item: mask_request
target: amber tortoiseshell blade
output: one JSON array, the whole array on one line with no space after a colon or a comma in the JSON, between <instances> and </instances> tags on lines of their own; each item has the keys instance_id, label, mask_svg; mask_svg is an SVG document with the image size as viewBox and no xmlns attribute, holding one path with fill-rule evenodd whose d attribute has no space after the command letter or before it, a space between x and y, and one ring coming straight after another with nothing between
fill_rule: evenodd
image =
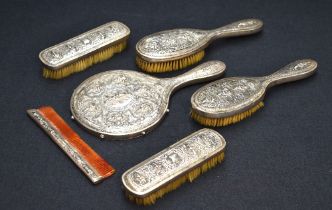
<instances>
[{"instance_id":1,"label":"amber tortoiseshell blade","mask_svg":"<svg viewBox=\"0 0 332 210\"><path fill-rule=\"evenodd\" d=\"M28 115L41 127L62 150L67 154L80 169L84 172L93 183L97 183L110 176L115 172L115 169L109 164L101 157L87 144L80 138L78 134L73 131L69 126L55 111L52 107L47 106L36 109L27 110Z\"/></svg>"}]
</instances>

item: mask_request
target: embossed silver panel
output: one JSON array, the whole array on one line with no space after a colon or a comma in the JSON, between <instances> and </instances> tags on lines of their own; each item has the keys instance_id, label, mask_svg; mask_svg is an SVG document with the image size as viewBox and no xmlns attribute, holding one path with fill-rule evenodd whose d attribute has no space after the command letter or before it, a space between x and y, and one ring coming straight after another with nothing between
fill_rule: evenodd
<instances>
[{"instance_id":1,"label":"embossed silver panel","mask_svg":"<svg viewBox=\"0 0 332 210\"><path fill-rule=\"evenodd\" d=\"M74 92L71 99L71 110L74 118L82 125L86 128L102 138L107 137L114 139L126 139L135 137L144 134L153 128L162 118L167 110L169 98L172 92L178 88L192 83L205 81L214 79L222 75L225 69L225 64L220 61L211 61L200 65L188 72L173 78L159 79L139 72L124 70L113 70L94 75L83 82Z\"/></svg>"},{"instance_id":2,"label":"embossed silver panel","mask_svg":"<svg viewBox=\"0 0 332 210\"><path fill-rule=\"evenodd\" d=\"M208 45L212 40L219 38L234 36L248 35L249 34L255 33L261 30L263 26L263 22L259 20L255 19L249 19L236 22L217 29L211 30L185 29L175 29L171 30L163 31L149 35L143 38L137 43L136 48L137 54L145 60L153 62L159 62L172 60L179 59L200 51Z\"/></svg>"},{"instance_id":3,"label":"embossed silver panel","mask_svg":"<svg viewBox=\"0 0 332 210\"><path fill-rule=\"evenodd\" d=\"M241 77L225 78L205 85L194 93L191 98L192 109L203 116L214 118L218 118L231 116L249 109L262 101L266 91L266 89L275 85L296 80L305 78L313 74L318 64L314 60L307 59L295 61L269 76L261 77Z\"/></svg>"},{"instance_id":4,"label":"embossed silver panel","mask_svg":"<svg viewBox=\"0 0 332 210\"><path fill-rule=\"evenodd\" d=\"M188 136L153 156L126 171L122 176L122 182L126 189L134 195L143 197L165 185L185 173L191 170L208 159L221 152L225 149L226 143L223 137L217 132L213 130L205 128L198 131Z\"/></svg>"},{"instance_id":5,"label":"embossed silver panel","mask_svg":"<svg viewBox=\"0 0 332 210\"><path fill-rule=\"evenodd\" d=\"M50 68L55 70L74 61L95 51L124 40L128 38L130 31L128 27L122 23L117 21L113 21L106 24L100 26L68 40L46 49L40 52L39 57L44 64Z\"/></svg>"}]
</instances>

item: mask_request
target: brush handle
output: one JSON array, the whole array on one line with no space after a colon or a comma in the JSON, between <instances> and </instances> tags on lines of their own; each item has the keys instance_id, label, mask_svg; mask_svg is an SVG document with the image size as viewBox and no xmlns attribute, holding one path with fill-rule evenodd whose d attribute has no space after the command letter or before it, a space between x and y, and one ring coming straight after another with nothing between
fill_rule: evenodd
<instances>
[{"instance_id":1,"label":"brush handle","mask_svg":"<svg viewBox=\"0 0 332 210\"><path fill-rule=\"evenodd\" d=\"M222 61L209 61L202 64L183 74L175 77L174 78L170 78L164 79L170 84L172 92L173 91L187 85L208 81L215 79L219 77L224 73L226 66Z\"/></svg>"},{"instance_id":2,"label":"brush handle","mask_svg":"<svg viewBox=\"0 0 332 210\"><path fill-rule=\"evenodd\" d=\"M256 33L262 30L263 26L263 22L261 20L257 19L244 19L227 25L210 31L211 40L212 39L223 38L228 37L232 37L248 35Z\"/></svg>"},{"instance_id":3,"label":"brush handle","mask_svg":"<svg viewBox=\"0 0 332 210\"><path fill-rule=\"evenodd\" d=\"M306 78L310 76L315 72L317 67L317 63L315 60L309 59L305 59L301 60L298 60L291 63L272 74L268 76L264 77L263 77L266 82L268 87L271 87L280 84L284 83L298 80Z\"/></svg>"}]
</instances>

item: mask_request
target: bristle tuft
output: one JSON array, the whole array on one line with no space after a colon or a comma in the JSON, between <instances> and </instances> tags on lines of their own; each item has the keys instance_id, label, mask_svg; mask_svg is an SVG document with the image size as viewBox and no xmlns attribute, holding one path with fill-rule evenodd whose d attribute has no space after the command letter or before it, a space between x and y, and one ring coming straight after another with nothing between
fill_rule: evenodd
<instances>
[{"instance_id":1,"label":"bristle tuft","mask_svg":"<svg viewBox=\"0 0 332 210\"><path fill-rule=\"evenodd\" d=\"M164 62L150 62L145 60L138 56L136 58L136 63L138 67L147 72L152 73L157 73L168 72L177 70L182 69L199 62L201 60L202 60L205 54L204 50L184 58L176 60Z\"/></svg>"},{"instance_id":2,"label":"bristle tuft","mask_svg":"<svg viewBox=\"0 0 332 210\"><path fill-rule=\"evenodd\" d=\"M126 191L126 196L128 197L130 201L132 201L139 205L151 205L155 203L157 199L161 198L162 197L167 193L176 189L186 182L188 181L191 182L195 179L200 175L220 163L224 160L224 152L220 152L220 153L211 158L205 162L201 165L182 176L178 178L174 181L168 184L157 191L154 192L145 197L141 198L142 197L137 197L127 192Z\"/></svg>"},{"instance_id":3,"label":"bristle tuft","mask_svg":"<svg viewBox=\"0 0 332 210\"><path fill-rule=\"evenodd\" d=\"M52 70L46 67L43 68L43 76L46 78L57 79L61 79L70 75L74 73L82 71L95 64L106 60L112 57L115 53L119 53L125 49L128 42L124 41L117 44L111 46L107 48L101 50L93 54L83 58L73 63L56 70Z\"/></svg>"},{"instance_id":4,"label":"bristle tuft","mask_svg":"<svg viewBox=\"0 0 332 210\"><path fill-rule=\"evenodd\" d=\"M223 118L211 118L199 115L199 114L194 111L191 112L191 117L196 121L203 125L212 127L216 127L225 126L236 123L248 117L249 117L258 110L264 106L264 104L263 102L259 102L257 105L246 111L239 114Z\"/></svg>"}]
</instances>

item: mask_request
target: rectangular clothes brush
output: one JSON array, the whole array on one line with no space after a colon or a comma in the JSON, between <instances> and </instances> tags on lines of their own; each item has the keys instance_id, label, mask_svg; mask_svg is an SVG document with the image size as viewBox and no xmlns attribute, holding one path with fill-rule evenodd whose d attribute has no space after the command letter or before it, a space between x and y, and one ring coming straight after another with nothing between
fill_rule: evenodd
<instances>
[{"instance_id":1,"label":"rectangular clothes brush","mask_svg":"<svg viewBox=\"0 0 332 210\"><path fill-rule=\"evenodd\" d=\"M128 170L122 175L122 180L126 195L130 200L140 205L149 205L154 204L157 199L163 197L163 195L177 188L184 183L188 181L191 182L201 174L212 168L223 161L226 143L223 137L217 132L213 130L205 128L198 131L188 136Z\"/></svg>"},{"instance_id":2,"label":"rectangular clothes brush","mask_svg":"<svg viewBox=\"0 0 332 210\"><path fill-rule=\"evenodd\" d=\"M60 79L68 76L74 73L82 71L95 64L106 60L112 57L116 53L123 51L126 47L127 40L130 33L130 29L122 23L117 21L112 21L68 40L48 48L40 52L39 57L44 66L43 69L43 75L45 78Z\"/></svg>"},{"instance_id":3,"label":"rectangular clothes brush","mask_svg":"<svg viewBox=\"0 0 332 210\"><path fill-rule=\"evenodd\" d=\"M72 160L85 174L91 181L95 184L112 175L116 170L101 157L74 132L69 126L55 111L52 107L47 106L36 109L27 110L28 115L48 134L51 138Z\"/></svg>"}]
</instances>

